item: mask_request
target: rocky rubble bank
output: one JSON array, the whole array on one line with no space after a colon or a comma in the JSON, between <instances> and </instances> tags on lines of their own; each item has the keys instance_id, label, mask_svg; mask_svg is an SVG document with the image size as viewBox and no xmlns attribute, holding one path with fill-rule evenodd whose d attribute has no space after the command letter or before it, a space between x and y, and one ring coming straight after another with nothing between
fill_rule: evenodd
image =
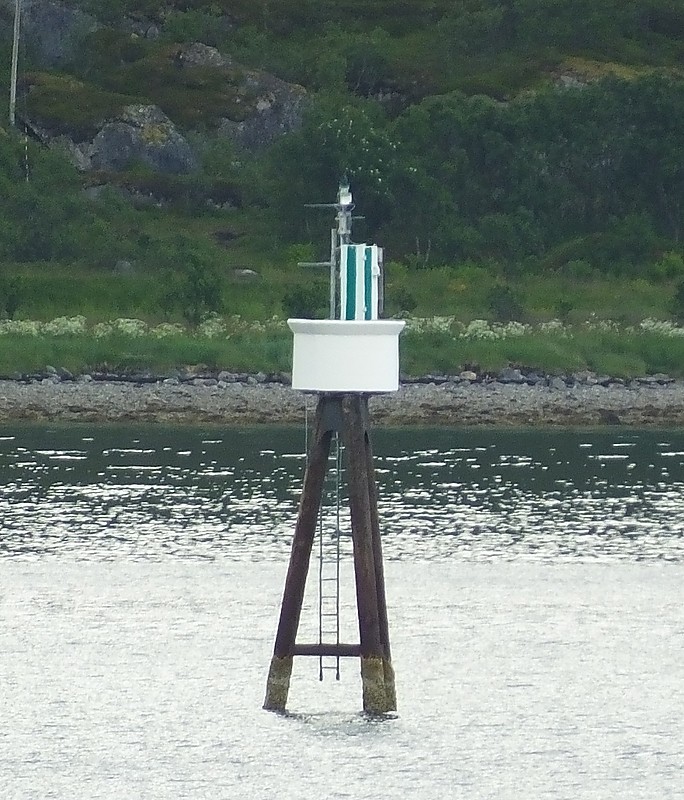
<instances>
[{"instance_id":1,"label":"rocky rubble bank","mask_svg":"<svg viewBox=\"0 0 684 800\"><path fill-rule=\"evenodd\" d=\"M479 376L468 372L455 376L432 376L404 381L397 393L372 397L371 414L376 425L517 426L675 426L684 425L684 382L660 375L626 381L588 373L549 377L508 368L497 375ZM303 424L306 406L313 410L315 397L290 389L288 375L251 375L222 372L215 374L179 373L171 376L91 374L74 377L65 370L49 369L46 373L0 379L0 422L27 421L84 422L127 422L240 425L269 424Z\"/></svg>"}]
</instances>

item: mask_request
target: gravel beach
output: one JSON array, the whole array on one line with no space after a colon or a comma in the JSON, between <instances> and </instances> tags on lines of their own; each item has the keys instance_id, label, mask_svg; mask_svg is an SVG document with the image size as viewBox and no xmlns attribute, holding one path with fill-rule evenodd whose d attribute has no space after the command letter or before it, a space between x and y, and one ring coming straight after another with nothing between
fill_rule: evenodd
<instances>
[{"instance_id":1,"label":"gravel beach","mask_svg":"<svg viewBox=\"0 0 684 800\"><path fill-rule=\"evenodd\" d=\"M429 378L402 384L398 392L371 397L370 406L374 424L382 426L592 426L611 425L676 427L684 424L684 381L675 381L663 375L624 382L587 374L570 378L527 378L516 371L499 378ZM291 389L283 380L258 376L193 377L188 379L147 377L143 379L83 376L76 378L54 374L16 380L0 380L0 422L29 421L80 422L132 422L181 424L251 425L270 424L303 424L306 405L313 410L316 398Z\"/></svg>"}]
</instances>

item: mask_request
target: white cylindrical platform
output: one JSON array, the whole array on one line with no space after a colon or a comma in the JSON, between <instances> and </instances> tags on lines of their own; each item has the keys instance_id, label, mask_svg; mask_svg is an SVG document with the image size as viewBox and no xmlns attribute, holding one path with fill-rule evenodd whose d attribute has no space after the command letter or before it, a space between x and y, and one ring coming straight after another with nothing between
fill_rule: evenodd
<instances>
[{"instance_id":1,"label":"white cylindrical platform","mask_svg":"<svg viewBox=\"0 0 684 800\"><path fill-rule=\"evenodd\" d=\"M354 320L317 320L291 319L287 323L294 334L292 385L295 389L318 392L341 392L378 393L397 391L399 382L399 334L405 325L405 321L395 320L358 321Z\"/></svg>"}]
</instances>

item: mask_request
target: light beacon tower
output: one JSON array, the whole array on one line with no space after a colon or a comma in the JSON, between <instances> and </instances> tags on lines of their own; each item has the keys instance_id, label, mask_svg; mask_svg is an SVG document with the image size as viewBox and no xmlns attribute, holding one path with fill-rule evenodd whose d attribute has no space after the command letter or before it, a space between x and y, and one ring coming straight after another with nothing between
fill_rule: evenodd
<instances>
[{"instance_id":1,"label":"light beacon tower","mask_svg":"<svg viewBox=\"0 0 684 800\"><path fill-rule=\"evenodd\" d=\"M353 199L346 180L339 185L337 204L337 228L331 232L331 260L320 265L330 266L330 320L289 319L288 324L294 334L292 388L318 395L317 406L273 654L269 670L264 709L283 712L286 707L294 656L356 657L360 658L364 712L379 715L396 710L395 682L391 658L377 492L370 437L368 399L371 394L397 391L399 383L399 336L405 321L379 319L383 298L382 249L374 245L350 243ZM353 551L359 642L321 641L307 644L296 641L310 559L317 526L333 436L344 444Z\"/></svg>"}]
</instances>

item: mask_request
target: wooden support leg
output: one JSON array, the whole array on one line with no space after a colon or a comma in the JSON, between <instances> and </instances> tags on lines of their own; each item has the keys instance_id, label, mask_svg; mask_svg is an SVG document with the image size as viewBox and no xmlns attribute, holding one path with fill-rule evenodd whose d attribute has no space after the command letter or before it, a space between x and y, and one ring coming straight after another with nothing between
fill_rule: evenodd
<instances>
[{"instance_id":1,"label":"wooden support leg","mask_svg":"<svg viewBox=\"0 0 684 800\"><path fill-rule=\"evenodd\" d=\"M331 443L332 431L326 423L327 408L332 401L329 397L321 396L317 404L313 438L310 450L283 596L274 652L269 671L264 709L284 712L288 696L295 642L300 618L311 552L316 530Z\"/></svg>"},{"instance_id":2,"label":"wooden support leg","mask_svg":"<svg viewBox=\"0 0 684 800\"><path fill-rule=\"evenodd\" d=\"M374 466L372 448L369 433L367 429L364 438L369 500L373 556L377 597L379 622L381 644L383 649L383 668L387 698L388 711L397 711L394 670L392 666L384 573L384 568L378 510L378 493ZM364 411L367 416L367 398L364 398L365 407Z\"/></svg>"},{"instance_id":3,"label":"wooden support leg","mask_svg":"<svg viewBox=\"0 0 684 800\"><path fill-rule=\"evenodd\" d=\"M373 714L382 714L394 709L388 695L385 679L385 650L382 639L376 578L376 569L373 544L371 503L366 445L366 430L365 399L357 395L345 395L342 402L343 432L347 454L347 465L356 587L360 640L361 669L364 711Z\"/></svg>"}]
</instances>

